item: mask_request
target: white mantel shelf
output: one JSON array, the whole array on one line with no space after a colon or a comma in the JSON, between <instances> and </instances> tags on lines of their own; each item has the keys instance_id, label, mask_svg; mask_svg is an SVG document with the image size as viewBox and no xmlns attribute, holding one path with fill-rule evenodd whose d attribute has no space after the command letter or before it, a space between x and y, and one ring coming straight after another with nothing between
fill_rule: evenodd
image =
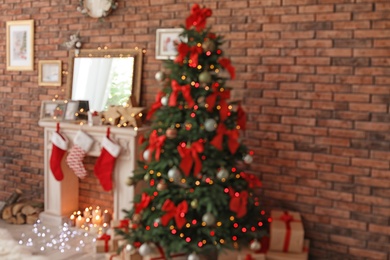
<instances>
[{"instance_id":1,"label":"white mantel shelf","mask_svg":"<svg viewBox=\"0 0 390 260\"><path fill-rule=\"evenodd\" d=\"M70 123L60 122L60 132L66 136L69 140L69 150L73 145L73 139L78 131L82 130L94 139L93 145L87 155L97 157L101 154L101 142L106 135L107 128L110 127L110 138L118 143L121 147L121 151L116 161L114 170L112 174L113 186L112 194L114 203L113 208L113 219L124 219L124 214L123 209L131 209L133 197L135 192L134 187L129 187L126 183L127 178L132 175L135 168L138 154L138 137L149 129L146 127L136 129L132 128L120 128L115 126L96 126L82 125ZM58 182L54 177L50 169L50 161L52 146L51 138L57 127L57 122L40 120L38 125L44 128L44 211L40 214L40 218L43 223L55 225L60 225L67 221L73 212L79 210L79 178L72 172L64 172L64 179Z\"/></svg>"}]
</instances>

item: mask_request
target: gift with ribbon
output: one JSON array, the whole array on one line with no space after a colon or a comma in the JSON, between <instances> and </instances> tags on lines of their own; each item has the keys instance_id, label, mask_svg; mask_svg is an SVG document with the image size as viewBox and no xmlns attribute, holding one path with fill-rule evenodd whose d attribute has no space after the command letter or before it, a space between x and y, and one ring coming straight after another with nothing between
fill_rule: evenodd
<instances>
[{"instance_id":1,"label":"gift with ribbon","mask_svg":"<svg viewBox=\"0 0 390 260\"><path fill-rule=\"evenodd\" d=\"M272 221L270 227L270 241L269 250L279 252L287 252L302 253L304 242L304 231L302 223L300 214L296 212L288 211L276 210L272 210L271 215Z\"/></svg>"},{"instance_id":2,"label":"gift with ribbon","mask_svg":"<svg viewBox=\"0 0 390 260\"><path fill-rule=\"evenodd\" d=\"M304 240L304 245L302 250L298 253L289 253L272 251L268 251L266 254L266 259L269 260L308 260L309 250L309 240Z\"/></svg>"},{"instance_id":3,"label":"gift with ribbon","mask_svg":"<svg viewBox=\"0 0 390 260\"><path fill-rule=\"evenodd\" d=\"M96 243L95 252L98 253L104 253L108 252L113 251L113 248L110 242L111 238L111 236L106 234L104 234L102 235L96 239Z\"/></svg>"}]
</instances>

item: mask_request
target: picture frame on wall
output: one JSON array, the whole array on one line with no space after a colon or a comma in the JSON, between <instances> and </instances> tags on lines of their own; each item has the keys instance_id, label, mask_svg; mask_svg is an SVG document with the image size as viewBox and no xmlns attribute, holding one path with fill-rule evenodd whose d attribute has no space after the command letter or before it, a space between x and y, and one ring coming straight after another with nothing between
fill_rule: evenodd
<instances>
[{"instance_id":1,"label":"picture frame on wall","mask_svg":"<svg viewBox=\"0 0 390 260\"><path fill-rule=\"evenodd\" d=\"M61 86L62 82L62 61L60 60L40 60L38 63L38 69L39 73L38 80L38 85L41 86Z\"/></svg>"},{"instance_id":2,"label":"picture frame on wall","mask_svg":"<svg viewBox=\"0 0 390 260\"><path fill-rule=\"evenodd\" d=\"M184 29L180 28L162 28L156 30L156 59L162 60L173 59L176 57L177 53L177 46L181 41L186 42L185 38L180 36Z\"/></svg>"},{"instance_id":3,"label":"picture frame on wall","mask_svg":"<svg viewBox=\"0 0 390 260\"><path fill-rule=\"evenodd\" d=\"M63 101L43 101L42 100L40 120L57 121L61 121L64 119L65 111L66 113L67 102Z\"/></svg>"},{"instance_id":4,"label":"picture frame on wall","mask_svg":"<svg viewBox=\"0 0 390 260\"><path fill-rule=\"evenodd\" d=\"M34 20L20 20L16 21L6 21L6 69L9 71L32 71L34 66L34 45Z\"/></svg>"}]
</instances>

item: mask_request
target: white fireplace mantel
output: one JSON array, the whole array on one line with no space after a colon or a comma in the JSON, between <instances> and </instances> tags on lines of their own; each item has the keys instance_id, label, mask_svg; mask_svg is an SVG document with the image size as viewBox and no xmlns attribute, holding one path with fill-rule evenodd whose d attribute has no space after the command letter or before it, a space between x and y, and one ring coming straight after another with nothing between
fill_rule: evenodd
<instances>
[{"instance_id":1,"label":"white fireplace mantel","mask_svg":"<svg viewBox=\"0 0 390 260\"><path fill-rule=\"evenodd\" d=\"M57 122L49 121L40 120L39 125L44 128L44 210L40 215L40 219L43 223L55 225L60 225L67 221L73 212L79 210L79 179L75 174L66 172L62 181L57 181L54 177L50 169L50 159L52 148L51 138L57 127ZM123 209L131 209L135 191L133 187L126 185L127 178L132 175L135 168L138 154L138 137L145 132L148 128L139 128L136 130L132 128L119 128L113 125L110 129L110 138L115 141L121 146L121 150L120 154L116 160L115 167L112 174L113 186L113 219L123 219L124 215ZM87 155L97 157L101 154L101 142L106 135L108 126L96 126L82 125L60 122L60 132L64 134L69 140L69 148L73 146L73 139L78 131L82 130L94 139L93 145Z\"/></svg>"}]
</instances>

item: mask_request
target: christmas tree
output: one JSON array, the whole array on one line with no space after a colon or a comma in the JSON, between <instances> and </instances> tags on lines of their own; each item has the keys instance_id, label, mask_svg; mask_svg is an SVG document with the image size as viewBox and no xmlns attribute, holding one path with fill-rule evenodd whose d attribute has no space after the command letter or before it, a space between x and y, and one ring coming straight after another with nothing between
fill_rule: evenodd
<instances>
[{"instance_id":1,"label":"christmas tree","mask_svg":"<svg viewBox=\"0 0 390 260\"><path fill-rule=\"evenodd\" d=\"M138 248L141 255L149 254L156 245L167 257L175 253L185 253L196 259L208 249L214 249L218 252L225 248L239 248L241 243L246 246L252 244L252 249L258 249L258 242L265 233L267 221L260 207L260 202L253 192L262 185L255 175L243 172L238 166L243 168L253 160L251 152L240 141L240 131L245 130L245 114L239 102L230 101L230 90L226 85L227 80L235 78L235 70L220 48L224 38L211 32L211 27L206 28L206 19L212 15L212 11L195 4L192 8L181 35L181 41L176 44L177 54L176 59L163 61L168 73L159 72L155 77L160 80L162 88L147 116L152 121L151 130L144 138L142 154L139 166L130 182L146 181L147 185L135 199L133 208L125 211L132 224L130 231L119 231L127 240L130 245Z\"/></svg>"}]
</instances>

